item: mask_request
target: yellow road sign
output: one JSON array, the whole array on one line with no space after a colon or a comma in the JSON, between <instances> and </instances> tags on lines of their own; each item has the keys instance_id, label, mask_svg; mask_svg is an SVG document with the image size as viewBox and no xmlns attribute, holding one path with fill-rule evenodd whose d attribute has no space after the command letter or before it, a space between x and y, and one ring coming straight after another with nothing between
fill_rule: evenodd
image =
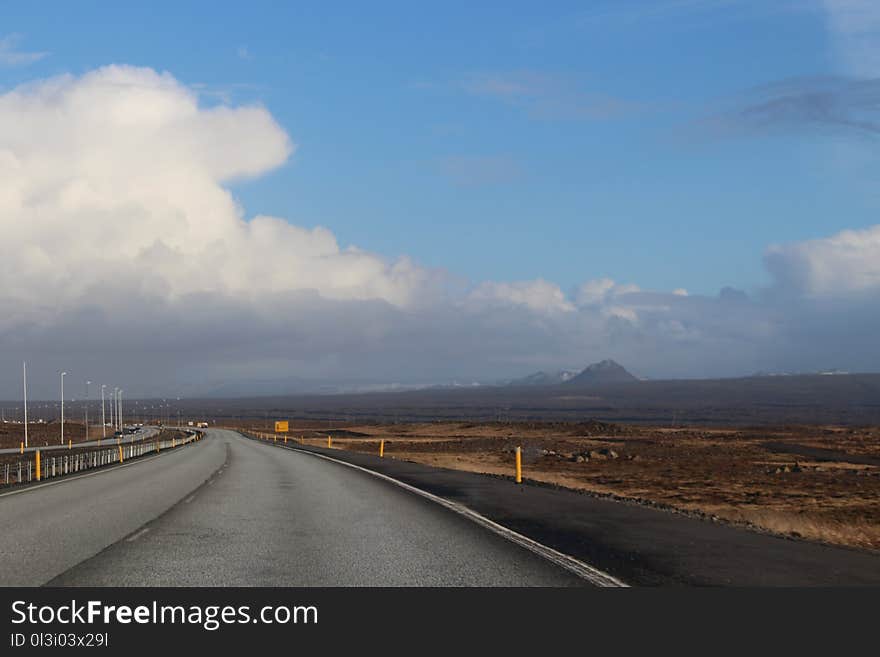
<instances>
[{"instance_id":1,"label":"yellow road sign","mask_svg":"<svg viewBox=\"0 0 880 657\"><path fill-rule=\"evenodd\" d=\"M285 433L289 431L289 421L275 421L275 433Z\"/></svg>"}]
</instances>

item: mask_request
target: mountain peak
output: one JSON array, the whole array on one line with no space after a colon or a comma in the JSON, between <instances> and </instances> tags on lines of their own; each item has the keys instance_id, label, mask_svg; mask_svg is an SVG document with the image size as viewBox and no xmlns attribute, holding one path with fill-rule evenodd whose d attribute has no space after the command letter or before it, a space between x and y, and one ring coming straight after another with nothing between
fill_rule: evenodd
<instances>
[{"instance_id":1,"label":"mountain peak","mask_svg":"<svg viewBox=\"0 0 880 657\"><path fill-rule=\"evenodd\" d=\"M594 385L610 383L621 383L638 381L638 379L617 362L611 359L606 359L596 363L590 364L580 373L567 382L568 385Z\"/></svg>"}]
</instances>

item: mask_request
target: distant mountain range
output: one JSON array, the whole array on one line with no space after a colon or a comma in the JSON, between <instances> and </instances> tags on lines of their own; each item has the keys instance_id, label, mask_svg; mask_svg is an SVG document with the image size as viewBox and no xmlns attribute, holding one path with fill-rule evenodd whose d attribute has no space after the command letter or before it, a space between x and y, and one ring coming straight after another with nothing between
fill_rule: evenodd
<instances>
[{"instance_id":1,"label":"distant mountain range","mask_svg":"<svg viewBox=\"0 0 880 657\"><path fill-rule=\"evenodd\" d=\"M766 377L789 376L806 376L823 375L827 376L836 375L848 375L850 372L838 369L834 369L830 370L826 370L802 372L776 372L760 371L753 374L752 377Z\"/></svg>"},{"instance_id":2,"label":"distant mountain range","mask_svg":"<svg viewBox=\"0 0 880 657\"><path fill-rule=\"evenodd\" d=\"M591 386L615 383L634 382L640 380L615 361L610 359L606 359L589 365L581 371L571 370L562 370L554 373L542 372L537 372L528 376L510 381L507 385L514 386L540 386L565 384L571 386Z\"/></svg>"}]
</instances>

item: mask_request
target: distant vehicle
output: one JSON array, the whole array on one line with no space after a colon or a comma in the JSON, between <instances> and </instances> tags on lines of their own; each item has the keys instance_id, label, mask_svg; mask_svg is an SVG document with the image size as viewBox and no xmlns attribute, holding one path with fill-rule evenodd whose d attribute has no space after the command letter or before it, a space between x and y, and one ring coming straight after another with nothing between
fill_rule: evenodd
<instances>
[{"instance_id":1,"label":"distant vehicle","mask_svg":"<svg viewBox=\"0 0 880 657\"><path fill-rule=\"evenodd\" d=\"M206 428L209 426L207 422L198 422L196 425L196 427L201 428Z\"/></svg>"}]
</instances>

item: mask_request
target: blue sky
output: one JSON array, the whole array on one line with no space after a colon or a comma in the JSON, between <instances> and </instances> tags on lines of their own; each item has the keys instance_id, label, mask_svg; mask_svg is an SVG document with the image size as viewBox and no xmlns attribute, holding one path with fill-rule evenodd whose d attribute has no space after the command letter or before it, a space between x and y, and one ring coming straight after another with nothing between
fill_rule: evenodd
<instances>
[{"instance_id":1,"label":"blue sky","mask_svg":"<svg viewBox=\"0 0 880 657\"><path fill-rule=\"evenodd\" d=\"M4 31L19 35L19 50L50 53L29 66L0 69L0 80L6 88L33 78L68 72L78 74L108 63L135 64L171 72L178 80L205 88L204 102L263 103L299 147L293 159L275 172L233 188L248 214L267 213L333 230L341 242L393 257L406 253L424 266L444 268L472 280L522 280L543 277L568 289L584 280L605 276L644 287L712 294L727 285L749 290L767 283L761 255L769 243L797 241L871 224L877 205L858 169L834 160L831 150L848 136L820 134L726 134L701 128L703 121L743 100L754 88L788 78L842 74L821 7L807 3L717 2L581 3L385 3L6 3L2 9Z\"/></svg>"},{"instance_id":2,"label":"blue sky","mask_svg":"<svg viewBox=\"0 0 880 657\"><path fill-rule=\"evenodd\" d=\"M0 6L0 229L0 305L11 310L0 323L0 392L15 393L22 354L50 371L60 367L96 380L122 381L136 361L143 393L163 393L172 371L183 395L236 382L291 380L417 384L447 381L489 381L613 358L646 377L736 376L761 371L880 370L880 240L877 139L880 134L880 6L873 0L656 0L651 2L441 3L3 2Z\"/></svg>"}]
</instances>

